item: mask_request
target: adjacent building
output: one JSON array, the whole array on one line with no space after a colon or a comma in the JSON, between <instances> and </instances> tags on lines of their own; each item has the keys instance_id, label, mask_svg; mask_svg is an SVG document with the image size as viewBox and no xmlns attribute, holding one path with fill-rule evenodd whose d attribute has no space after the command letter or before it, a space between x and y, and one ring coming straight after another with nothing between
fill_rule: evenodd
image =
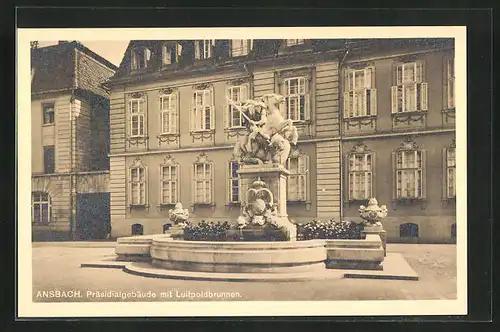
<instances>
[{"instance_id":1,"label":"adjacent building","mask_svg":"<svg viewBox=\"0 0 500 332\"><path fill-rule=\"evenodd\" d=\"M288 164L291 174L288 183L288 215L295 222L336 218L357 219L359 205L374 197L389 207L389 216L385 223L389 241L449 242L454 240L455 203L453 39L407 39L329 40L288 39L284 40L199 40L131 41L119 68L106 84L110 91L110 193L112 236L161 233L168 227L168 211L177 201L190 208L192 220L234 220L240 213L240 193L237 172L239 166L232 156L233 146L245 132L239 112L228 105L227 96L236 101L257 98L267 93L280 93L287 98L283 116L293 120L300 132L299 149L290 156Z\"/></svg>"},{"instance_id":2,"label":"adjacent building","mask_svg":"<svg viewBox=\"0 0 500 332\"><path fill-rule=\"evenodd\" d=\"M31 124L32 154L32 240L56 240L104 238L110 231L108 182L109 178L109 92L101 85L112 76L117 68L111 63L78 42L69 42L63 41L56 45L45 47L33 47L31 51Z\"/></svg>"}]
</instances>

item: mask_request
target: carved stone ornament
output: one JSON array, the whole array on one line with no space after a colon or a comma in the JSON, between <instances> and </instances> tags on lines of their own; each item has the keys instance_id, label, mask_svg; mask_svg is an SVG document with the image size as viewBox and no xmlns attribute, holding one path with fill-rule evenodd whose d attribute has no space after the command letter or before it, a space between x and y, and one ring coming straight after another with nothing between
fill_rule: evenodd
<instances>
[{"instance_id":1,"label":"carved stone ornament","mask_svg":"<svg viewBox=\"0 0 500 332\"><path fill-rule=\"evenodd\" d=\"M169 95L178 91L178 89L173 87L169 87L161 89L159 91L160 96L161 95Z\"/></svg>"},{"instance_id":2,"label":"carved stone ornament","mask_svg":"<svg viewBox=\"0 0 500 332\"><path fill-rule=\"evenodd\" d=\"M241 229L248 224L262 226L267 223L272 224L276 226L275 218L277 213L277 207L274 201L272 192L267 188L267 184L259 178L253 182L252 187L246 192L246 203L243 209L243 215L238 218L238 224Z\"/></svg>"},{"instance_id":3,"label":"carved stone ornament","mask_svg":"<svg viewBox=\"0 0 500 332\"><path fill-rule=\"evenodd\" d=\"M248 83L252 80L252 76L247 76L243 77L237 78L227 81L227 84L233 86L237 86L242 85Z\"/></svg>"},{"instance_id":4,"label":"carved stone ornament","mask_svg":"<svg viewBox=\"0 0 500 332\"><path fill-rule=\"evenodd\" d=\"M176 164L174 158L169 154L167 154L164 159L164 161L162 165L165 166L176 166Z\"/></svg>"},{"instance_id":5,"label":"carved stone ornament","mask_svg":"<svg viewBox=\"0 0 500 332\"><path fill-rule=\"evenodd\" d=\"M212 87L212 84L210 83L203 83L199 84L193 85L193 89L196 90L204 90L208 89Z\"/></svg>"},{"instance_id":6,"label":"carved stone ornament","mask_svg":"<svg viewBox=\"0 0 500 332\"><path fill-rule=\"evenodd\" d=\"M372 152L372 150L368 148L366 144L365 144L361 141L359 141L359 142L355 144L351 150L351 153L355 153L362 154Z\"/></svg>"},{"instance_id":7,"label":"carved stone ornament","mask_svg":"<svg viewBox=\"0 0 500 332\"><path fill-rule=\"evenodd\" d=\"M146 99L146 93L144 92L133 92L135 93L131 93L127 94L127 99Z\"/></svg>"},{"instance_id":8,"label":"carved stone ornament","mask_svg":"<svg viewBox=\"0 0 500 332\"><path fill-rule=\"evenodd\" d=\"M310 80L312 77L312 68L306 67L308 68L301 68L291 69L279 71L275 72L280 81L281 80L294 77L305 77L306 80Z\"/></svg>"},{"instance_id":9,"label":"carved stone ornament","mask_svg":"<svg viewBox=\"0 0 500 332\"><path fill-rule=\"evenodd\" d=\"M450 142L449 148L454 148L452 149L456 148L456 138L453 138L451 144Z\"/></svg>"},{"instance_id":10,"label":"carved stone ornament","mask_svg":"<svg viewBox=\"0 0 500 332\"><path fill-rule=\"evenodd\" d=\"M208 158L204 152L203 152L197 157L196 164L200 164L209 163L210 161L209 162Z\"/></svg>"},{"instance_id":11,"label":"carved stone ornament","mask_svg":"<svg viewBox=\"0 0 500 332\"><path fill-rule=\"evenodd\" d=\"M360 216L363 220L365 224L372 226L381 226L381 220L387 217L387 207L384 205L378 207L378 201L374 198L370 198L369 203L368 201L368 206L361 205L359 209Z\"/></svg>"},{"instance_id":12,"label":"carved stone ornament","mask_svg":"<svg viewBox=\"0 0 500 332\"><path fill-rule=\"evenodd\" d=\"M138 167L145 167L145 166L141 158L140 157L136 157L133 161L131 165L130 166L131 168Z\"/></svg>"},{"instance_id":13,"label":"carved stone ornament","mask_svg":"<svg viewBox=\"0 0 500 332\"><path fill-rule=\"evenodd\" d=\"M408 138L402 142L401 143L400 147L398 150L398 151L405 150L419 150L420 148L420 146L410 137Z\"/></svg>"}]
</instances>

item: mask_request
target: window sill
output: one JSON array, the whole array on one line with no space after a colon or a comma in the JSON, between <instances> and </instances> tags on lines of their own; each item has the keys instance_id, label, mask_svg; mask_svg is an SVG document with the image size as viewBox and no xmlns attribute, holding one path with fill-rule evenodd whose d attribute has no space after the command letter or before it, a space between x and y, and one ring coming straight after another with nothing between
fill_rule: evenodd
<instances>
[{"instance_id":1,"label":"window sill","mask_svg":"<svg viewBox=\"0 0 500 332\"><path fill-rule=\"evenodd\" d=\"M393 200L393 205L394 203L393 209L396 209L396 206L416 206L420 205L420 206L423 211L426 207L427 203L427 199L421 197L417 197L411 198L413 197L408 197L406 198L397 198Z\"/></svg>"},{"instance_id":2,"label":"window sill","mask_svg":"<svg viewBox=\"0 0 500 332\"><path fill-rule=\"evenodd\" d=\"M309 211L311 210L311 201L305 200L287 200L287 205L306 205L306 210Z\"/></svg>"},{"instance_id":3,"label":"window sill","mask_svg":"<svg viewBox=\"0 0 500 332\"><path fill-rule=\"evenodd\" d=\"M177 136L181 135L177 132L169 132L165 133L162 133L158 134L158 137L175 136Z\"/></svg>"},{"instance_id":4,"label":"window sill","mask_svg":"<svg viewBox=\"0 0 500 332\"><path fill-rule=\"evenodd\" d=\"M190 206L191 210L191 212L194 212L196 208L212 208L210 209L215 210L215 203L195 203Z\"/></svg>"},{"instance_id":5,"label":"window sill","mask_svg":"<svg viewBox=\"0 0 500 332\"><path fill-rule=\"evenodd\" d=\"M418 115L427 114L428 111L424 110L417 110L415 111L406 111L394 113L391 113L393 117L394 116L407 116Z\"/></svg>"},{"instance_id":6,"label":"window sill","mask_svg":"<svg viewBox=\"0 0 500 332\"><path fill-rule=\"evenodd\" d=\"M292 120L292 123L297 126L306 126L311 124L312 122L313 121L309 119L307 120Z\"/></svg>"},{"instance_id":7,"label":"window sill","mask_svg":"<svg viewBox=\"0 0 500 332\"><path fill-rule=\"evenodd\" d=\"M53 123L46 123L42 124L42 127L55 127L55 122L51 122Z\"/></svg>"},{"instance_id":8,"label":"window sill","mask_svg":"<svg viewBox=\"0 0 500 332\"><path fill-rule=\"evenodd\" d=\"M244 126L236 126L232 127L228 127L224 128L224 131L236 131L246 129L246 127Z\"/></svg>"},{"instance_id":9,"label":"window sill","mask_svg":"<svg viewBox=\"0 0 500 332\"><path fill-rule=\"evenodd\" d=\"M130 204L129 207L129 211L136 210L149 210L150 205L146 204Z\"/></svg>"},{"instance_id":10,"label":"window sill","mask_svg":"<svg viewBox=\"0 0 500 332\"><path fill-rule=\"evenodd\" d=\"M369 120L373 120L377 118L377 115L363 115L359 116L350 116L344 117L345 120L349 121L353 121Z\"/></svg>"},{"instance_id":11,"label":"window sill","mask_svg":"<svg viewBox=\"0 0 500 332\"><path fill-rule=\"evenodd\" d=\"M452 197L444 198L442 200L443 205L455 205L456 203L456 196Z\"/></svg>"}]
</instances>

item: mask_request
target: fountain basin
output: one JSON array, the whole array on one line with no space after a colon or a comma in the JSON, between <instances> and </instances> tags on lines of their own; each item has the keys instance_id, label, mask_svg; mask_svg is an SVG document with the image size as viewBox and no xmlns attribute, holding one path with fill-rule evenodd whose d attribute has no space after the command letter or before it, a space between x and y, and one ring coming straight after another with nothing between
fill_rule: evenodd
<instances>
[{"instance_id":1,"label":"fountain basin","mask_svg":"<svg viewBox=\"0 0 500 332\"><path fill-rule=\"evenodd\" d=\"M171 235L159 234L153 235L143 235L127 237L122 237L117 239L117 243L115 249L116 259L120 261L150 261L151 258L150 253L150 249L153 242L153 238L158 238L167 237Z\"/></svg>"},{"instance_id":2,"label":"fountain basin","mask_svg":"<svg viewBox=\"0 0 500 332\"><path fill-rule=\"evenodd\" d=\"M384 260L384 250L383 243L379 235L375 234L367 234L365 239L354 240L340 239L326 240L326 247L327 259L325 262L327 268L340 269L352 269L375 270L382 270L382 265L381 264Z\"/></svg>"},{"instance_id":3,"label":"fountain basin","mask_svg":"<svg viewBox=\"0 0 500 332\"><path fill-rule=\"evenodd\" d=\"M293 241L259 242L219 242L197 241L181 241L166 237L154 237L152 241L150 252L153 266L174 270L227 273L280 273L307 272L325 269L326 250L325 249L325 240Z\"/></svg>"}]
</instances>

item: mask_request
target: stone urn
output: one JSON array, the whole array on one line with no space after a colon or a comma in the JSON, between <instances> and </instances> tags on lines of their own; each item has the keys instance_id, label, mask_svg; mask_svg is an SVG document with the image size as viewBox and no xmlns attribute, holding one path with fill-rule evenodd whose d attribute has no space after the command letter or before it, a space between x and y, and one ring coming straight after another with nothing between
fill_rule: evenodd
<instances>
[{"instance_id":1,"label":"stone urn","mask_svg":"<svg viewBox=\"0 0 500 332\"><path fill-rule=\"evenodd\" d=\"M359 209L360 217L364 220L365 225L370 226L382 226L381 220L387 217L387 209L385 205L379 206L376 198L371 198L369 201L367 206L361 205Z\"/></svg>"}]
</instances>

